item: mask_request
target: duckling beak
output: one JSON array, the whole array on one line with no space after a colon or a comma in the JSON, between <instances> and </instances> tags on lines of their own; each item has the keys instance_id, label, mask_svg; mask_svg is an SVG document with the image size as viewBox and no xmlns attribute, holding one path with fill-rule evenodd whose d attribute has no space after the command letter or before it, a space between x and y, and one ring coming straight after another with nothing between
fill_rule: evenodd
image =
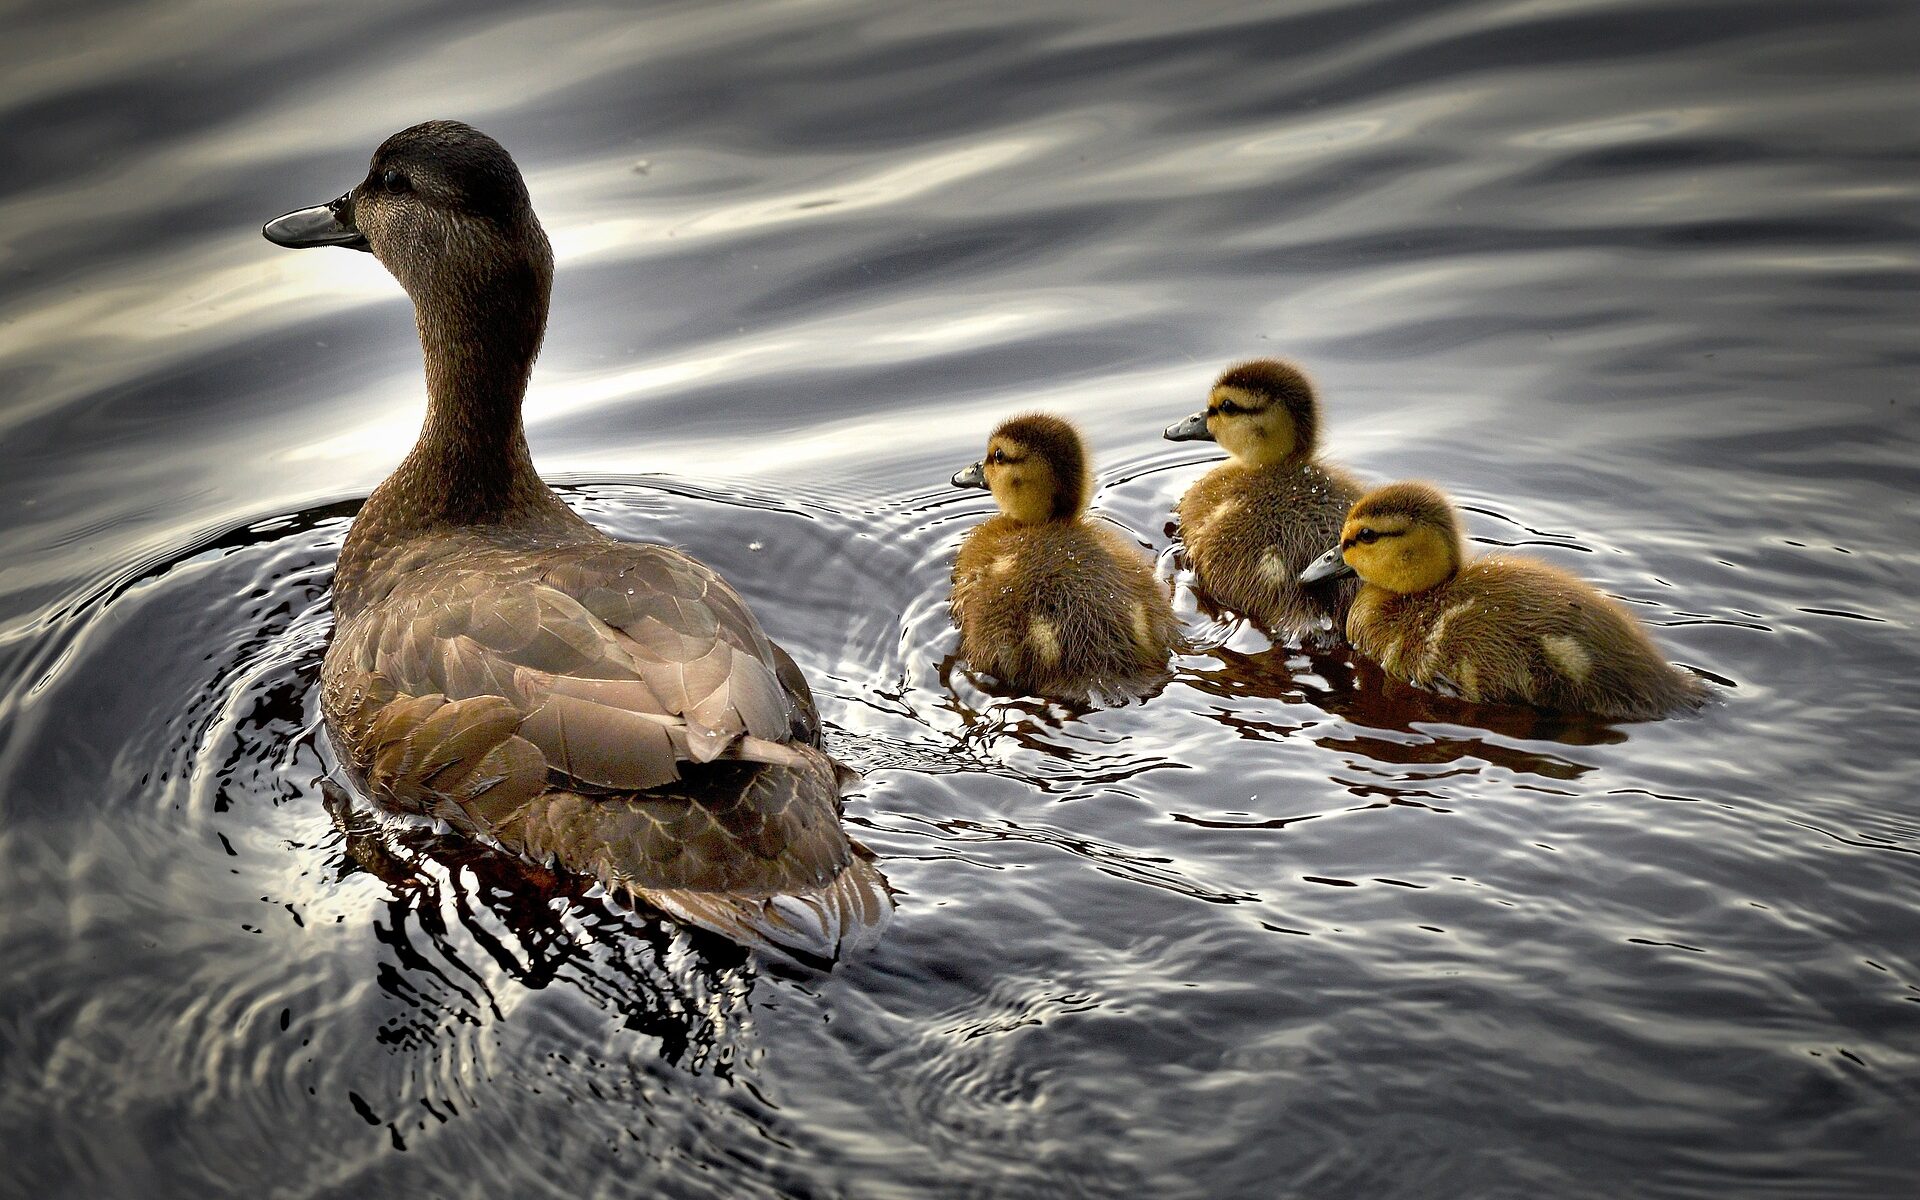
<instances>
[{"instance_id":1,"label":"duckling beak","mask_svg":"<svg viewBox=\"0 0 1920 1200\"><path fill-rule=\"evenodd\" d=\"M370 244L353 220L352 194L348 193L328 204L287 213L263 225L263 235L271 242L284 247L299 248L334 246L370 252Z\"/></svg>"},{"instance_id":2,"label":"duckling beak","mask_svg":"<svg viewBox=\"0 0 1920 1200\"><path fill-rule=\"evenodd\" d=\"M984 462L974 462L953 475L951 481L953 486L964 488L977 488L984 489L988 486L984 473Z\"/></svg>"},{"instance_id":3,"label":"duckling beak","mask_svg":"<svg viewBox=\"0 0 1920 1200\"><path fill-rule=\"evenodd\" d=\"M1207 426L1207 414L1204 410L1193 414L1167 427L1163 435L1166 440L1175 441L1215 441Z\"/></svg>"},{"instance_id":4,"label":"duckling beak","mask_svg":"<svg viewBox=\"0 0 1920 1200\"><path fill-rule=\"evenodd\" d=\"M1309 584L1325 580L1355 574L1353 568L1344 560L1342 547L1336 545L1315 560L1297 577L1300 584Z\"/></svg>"}]
</instances>

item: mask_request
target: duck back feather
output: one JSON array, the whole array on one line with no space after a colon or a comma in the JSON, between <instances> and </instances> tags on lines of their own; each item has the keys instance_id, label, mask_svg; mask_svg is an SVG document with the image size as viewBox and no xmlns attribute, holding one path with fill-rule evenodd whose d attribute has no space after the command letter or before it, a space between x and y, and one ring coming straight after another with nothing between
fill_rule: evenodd
<instances>
[{"instance_id":1,"label":"duck back feather","mask_svg":"<svg viewBox=\"0 0 1920 1200\"><path fill-rule=\"evenodd\" d=\"M597 880L718 932L752 942L770 940L824 959L872 940L893 907L882 876L840 827L839 784L850 774L814 744L818 717L791 660L775 650L731 587L703 565L667 548L605 541L531 551L474 539L440 539L427 563L408 553L390 591L342 619L323 669L323 710L357 780L392 807L445 821L460 832Z\"/></svg>"}]
</instances>

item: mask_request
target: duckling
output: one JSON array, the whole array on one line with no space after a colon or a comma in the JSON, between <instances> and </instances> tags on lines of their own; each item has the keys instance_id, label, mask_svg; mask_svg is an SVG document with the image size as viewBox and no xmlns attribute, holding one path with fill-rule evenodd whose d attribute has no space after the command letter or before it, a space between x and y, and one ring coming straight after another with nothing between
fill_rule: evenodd
<instances>
[{"instance_id":1,"label":"duckling","mask_svg":"<svg viewBox=\"0 0 1920 1200\"><path fill-rule=\"evenodd\" d=\"M1303 582L1356 574L1363 583L1347 618L1347 636L1356 651L1374 660L1393 677L1483 703L1515 703L1618 720L1649 719L1704 703L1708 693L1700 678L1667 662L1640 623L1619 604L1583 581L1537 560L1503 554L1467 559L1454 507L1441 491L1425 483L1401 482L1372 491L1355 503L1335 545L1302 573Z\"/></svg>"},{"instance_id":2,"label":"duckling","mask_svg":"<svg viewBox=\"0 0 1920 1200\"><path fill-rule=\"evenodd\" d=\"M1085 518L1092 476L1080 434L1069 422L1044 413L1013 417L993 431L984 458L953 475L954 486L990 489L1001 512L967 534L955 557L950 611L962 634L962 654L974 667L1013 685L1050 698L1074 700L1104 689L1135 694L1166 678L1170 654L1181 645L1180 625L1170 606L1170 589L1155 576L1149 556L1112 527Z\"/></svg>"},{"instance_id":3,"label":"duckling","mask_svg":"<svg viewBox=\"0 0 1920 1200\"><path fill-rule=\"evenodd\" d=\"M334 631L321 668L322 715L348 774L383 807L442 819L461 833L585 876L741 942L826 958L873 940L893 909L885 878L840 825L840 784L852 774L819 748L818 710L797 664L767 637L739 594L710 567L665 546L619 542L572 512L536 473L522 426L522 402L547 320L553 257L516 163L496 141L458 121L431 121L397 132L376 150L365 179L332 203L283 215L264 226L265 237L283 247L337 246L371 253L411 295L426 365L427 415L416 445L360 510L342 546L333 583Z\"/></svg>"},{"instance_id":4,"label":"duckling","mask_svg":"<svg viewBox=\"0 0 1920 1200\"><path fill-rule=\"evenodd\" d=\"M1357 585L1346 581L1312 589L1297 581L1302 569L1335 537L1348 510L1364 489L1345 469L1318 458L1319 404L1313 385L1297 365L1267 358L1232 366L1215 381L1206 408L1165 429L1164 437L1171 441L1215 440L1232 457L1192 484L1177 505L1179 527L1199 598L1208 609L1237 612L1277 637L1336 642Z\"/></svg>"}]
</instances>

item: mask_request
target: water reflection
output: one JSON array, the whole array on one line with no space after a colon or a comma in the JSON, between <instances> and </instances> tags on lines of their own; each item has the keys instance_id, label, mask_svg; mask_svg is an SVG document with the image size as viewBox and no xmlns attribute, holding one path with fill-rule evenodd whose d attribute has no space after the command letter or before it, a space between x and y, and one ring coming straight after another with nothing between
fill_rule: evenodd
<instances>
[{"instance_id":1,"label":"water reflection","mask_svg":"<svg viewBox=\"0 0 1920 1200\"><path fill-rule=\"evenodd\" d=\"M1572 779L1588 770L1586 765L1540 751L1517 749L1503 743L1513 741L1595 745L1621 743L1628 736L1620 727L1584 717L1545 713L1521 706L1472 704L1402 683L1384 675L1374 664L1345 652L1271 650L1250 656L1223 648L1216 651L1219 669L1195 671L1182 678L1202 693L1241 702L1205 711L1241 736L1276 742L1310 728L1327 730L1314 735L1315 744L1392 765L1443 764L1468 756L1517 772ZM1255 719L1248 713L1262 711L1259 699L1309 707L1298 723L1279 723ZM1342 723L1329 728L1324 715L1337 716Z\"/></svg>"},{"instance_id":2,"label":"water reflection","mask_svg":"<svg viewBox=\"0 0 1920 1200\"><path fill-rule=\"evenodd\" d=\"M749 1009L755 974L747 952L720 939L637 916L603 899L588 898L586 884L461 838L417 826L389 827L337 785L326 783L324 801L340 835L339 881L360 870L379 878L391 893L378 936L395 960L380 973L381 987L412 1009L405 1020L382 1028L380 1041L399 1046L432 1046L445 1026L505 1019L492 983L464 957L475 948L504 976L523 989L538 990L563 982L619 1017L624 1027L657 1040L662 1061L690 1072L713 1068L733 1018Z\"/></svg>"}]
</instances>

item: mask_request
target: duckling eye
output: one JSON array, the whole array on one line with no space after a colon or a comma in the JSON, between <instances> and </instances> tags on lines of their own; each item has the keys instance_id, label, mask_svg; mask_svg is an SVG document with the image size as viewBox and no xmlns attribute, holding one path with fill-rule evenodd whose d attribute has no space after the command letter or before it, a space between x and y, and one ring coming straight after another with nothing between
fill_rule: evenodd
<instances>
[{"instance_id":1,"label":"duckling eye","mask_svg":"<svg viewBox=\"0 0 1920 1200\"><path fill-rule=\"evenodd\" d=\"M991 455L989 461L998 464L1003 464L1007 461L1007 457L1004 451L996 449Z\"/></svg>"},{"instance_id":2,"label":"duckling eye","mask_svg":"<svg viewBox=\"0 0 1920 1200\"><path fill-rule=\"evenodd\" d=\"M388 192L394 194L401 194L410 190L410 182L403 172L394 168L389 168L382 175L381 182L384 189Z\"/></svg>"},{"instance_id":3,"label":"duckling eye","mask_svg":"<svg viewBox=\"0 0 1920 1200\"><path fill-rule=\"evenodd\" d=\"M1216 415L1236 415L1243 411L1241 407L1232 401L1223 401L1212 410Z\"/></svg>"},{"instance_id":4,"label":"duckling eye","mask_svg":"<svg viewBox=\"0 0 1920 1200\"><path fill-rule=\"evenodd\" d=\"M1357 541L1363 544L1373 544L1380 536L1378 532L1370 528L1363 528L1356 536Z\"/></svg>"}]
</instances>

